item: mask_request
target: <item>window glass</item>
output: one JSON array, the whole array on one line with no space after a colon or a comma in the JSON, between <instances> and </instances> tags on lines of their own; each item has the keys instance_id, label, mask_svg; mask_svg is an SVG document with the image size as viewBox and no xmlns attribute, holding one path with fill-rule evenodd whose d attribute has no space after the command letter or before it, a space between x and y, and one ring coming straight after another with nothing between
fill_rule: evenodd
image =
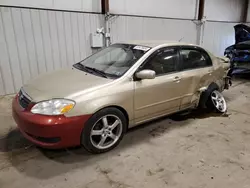
<instances>
[{"instance_id":1,"label":"window glass","mask_svg":"<svg viewBox=\"0 0 250 188\"><path fill-rule=\"evenodd\" d=\"M97 59L93 61L93 63L98 64L109 64L109 62L111 62L115 60L117 63L117 65L121 64L125 62L127 57L132 59L131 54L129 54L121 48L114 48L112 49L102 56L98 57Z\"/></svg>"},{"instance_id":2,"label":"window glass","mask_svg":"<svg viewBox=\"0 0 250 188\"><path fill-rule=\"evenodd\" d=\"M201 52L197 50L191 49L184 49L180 51L180 53L182 61L182 67L181 65L182 70L194 69L201 68L213 65L209 57L206 53Z\"/></svg>"},{"instance_id":3,"label":"window glass","mask_svg":"<svg viewBox=\"0 0 250 188\"><path fill-rule=\"evenodd\" d=\"M99 72L101 71L103 73L109 76L116 77L120 77L127 71L149 50L150 50L150 47L146 47L133 45L125 44L114 44L96 53L91 56L80 62L80 64L86 68L91 68L93 72L95 70L94 69ZM77 68L81 68L81 66L77 66Z\"/></svg>"},{"instance_id":4,"label":"window glass","mask_svg":"<svg viewBox=\"0 0 250 188\"><path fill-rule=\"evenodd\" d=\"M178 53L176 49L166 49L161 51L150 59L144 66L143 69L145 69L154 70L156 73L156 75L161 75L177 71L177 61Z\"/></svg>"}]
</instances>

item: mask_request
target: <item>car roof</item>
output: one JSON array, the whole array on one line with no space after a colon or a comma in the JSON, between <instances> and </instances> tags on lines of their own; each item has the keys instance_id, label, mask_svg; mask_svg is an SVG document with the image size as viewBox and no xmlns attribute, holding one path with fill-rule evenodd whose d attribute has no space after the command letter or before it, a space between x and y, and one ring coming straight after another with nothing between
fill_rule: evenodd
<instances>
[{"instance_id":1,"label":"car roof","mask_svg":"<svg viewBox=\"0 0 250 188\"><path fill-rule=\"evenodd\" d=\"M154 40L141 40L135 41L137 40L133 41L119 42L120 43L125 44L138 45L150 47L152 48L160 45L164 45L165 44L167 46L185 45L186 46L195 46L199 47L198 45L186 43L181 42L177 41L170 41L158 40L160 41Z\"/></svg>"}]
</instances>

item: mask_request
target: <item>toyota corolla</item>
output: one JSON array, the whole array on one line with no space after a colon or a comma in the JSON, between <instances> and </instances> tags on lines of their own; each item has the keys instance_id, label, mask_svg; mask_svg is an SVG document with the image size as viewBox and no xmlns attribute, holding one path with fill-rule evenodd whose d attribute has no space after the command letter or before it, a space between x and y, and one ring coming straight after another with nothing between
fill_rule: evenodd
<instances>
[{"instance_id":1,"label":"toyota corolla","mask_svg":"<svg viewBox=\"0 0 250 188\"><path fill-rule=\"evenodd\" d=\"M54 149L81 145L91 153L100 153L108 151L118 145L127 129L157 118L189 109L200 107L212 108L221 113L225 112L227 108L225 100L220 92L229 88L230 79L227 74L229 67L229 59L216 57L204 49L196 45L182 43L142 41L138 42L117 43L103 49L71 67L40 75L22 87L13 101L13 116L22 134L30 141L41 147Z\"/></svg>"}]
</instances>

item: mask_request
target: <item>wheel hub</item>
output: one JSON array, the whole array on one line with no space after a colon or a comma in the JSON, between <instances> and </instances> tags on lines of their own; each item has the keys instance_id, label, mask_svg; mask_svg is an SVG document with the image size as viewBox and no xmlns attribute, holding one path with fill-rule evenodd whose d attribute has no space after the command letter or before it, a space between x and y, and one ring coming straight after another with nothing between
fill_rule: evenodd
<instances>
[{"instance_id":1,"label":"wheel hub","mask_svg":"<svg viewBox=\"0 0 250 188\"><path fill-rule=\"evenodd\" d=\"M106 127L103 131L103 134L106 136L111 134L111 130L107 128Z\"/></svg>"}]
</instances>

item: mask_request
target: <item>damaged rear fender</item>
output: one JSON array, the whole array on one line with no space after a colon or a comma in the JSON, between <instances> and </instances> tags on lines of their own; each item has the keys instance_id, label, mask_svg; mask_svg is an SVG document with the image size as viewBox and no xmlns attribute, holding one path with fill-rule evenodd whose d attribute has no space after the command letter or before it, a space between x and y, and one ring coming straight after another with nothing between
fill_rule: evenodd
<instances>
[{"instance_id":1,"label":"damaged rear fender","mask_svg":"<svg viewBox=\"0 0 250 188\"><path fill-rule=\"evenodd\" d=\"M202 92L200 96L199 105L200 108L206 108L206 102L208 101L209 97L214 90L219 90L219 86L215 83L214 82L210 84L207 88L207 89Z\"/></svg>"}]
</instances>

